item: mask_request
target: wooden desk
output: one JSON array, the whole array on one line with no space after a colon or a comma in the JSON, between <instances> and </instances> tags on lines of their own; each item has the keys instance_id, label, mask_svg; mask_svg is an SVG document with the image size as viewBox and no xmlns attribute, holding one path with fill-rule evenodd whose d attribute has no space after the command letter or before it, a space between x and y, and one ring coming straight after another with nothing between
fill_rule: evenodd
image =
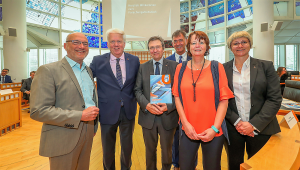
<instances>
[{"instance_id":1,"label":"wooden desk","mask_svg":"<svg viewBox=\"0 0 300 170\"><path fill-rule=\"evenodd\" d=\"M22 126L21 106L21 92L19 91L20 92L15 92L7 94L1 95L0 96L0 136L1 136L13 130Z\"/></svg>"},{"instance_id":2,"label":"wooden desk","mask_svg":"<svg viewBox=\"0 0 300 170\"><path fill-rule=\"evenodd\" d=\"M8 89L12 89L12 91L20 91L21 87L22 87L22 83L20 82L16 83L10 83L0 84L0 89L3 90Z\"/></svg>"},{"instance_id":3,"label":"wooden desk","mask_svg":"<svg viewBox=\"0 0 300 170\"><path fill-rule=\"evenodd\" d=\"M298 170L300 166L300 123L299 123L291 129L286 128L281 126L281 132L277 134L272 136L262 149L251 158L240 165L240 170ZM277 116L279 122L282 120L283 116Z\"/></svg>"}]
</instances>

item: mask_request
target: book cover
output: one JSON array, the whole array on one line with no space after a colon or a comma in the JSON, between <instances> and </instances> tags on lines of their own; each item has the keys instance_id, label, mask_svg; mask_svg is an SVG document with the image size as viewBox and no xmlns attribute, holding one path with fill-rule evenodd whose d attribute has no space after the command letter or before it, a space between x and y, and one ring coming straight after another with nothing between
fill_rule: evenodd
<instances>
[{"instance_id":1,"label":"book cover","mask_svg":"<svg viewBox=\"0 0 300 170\"><path fill-rule=\"evenodd\" d=\"M150 75L150 102L151 104L162 103L172 103L172 99L171 84L171 79L169 74L165 74L167 75Z\"/></svg>"}]
</instances>

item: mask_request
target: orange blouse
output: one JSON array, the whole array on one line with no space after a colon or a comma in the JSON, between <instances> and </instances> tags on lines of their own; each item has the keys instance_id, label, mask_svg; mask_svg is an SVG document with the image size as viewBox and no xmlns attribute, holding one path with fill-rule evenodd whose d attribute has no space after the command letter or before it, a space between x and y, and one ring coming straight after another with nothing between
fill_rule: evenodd
<instances>
[{"instance_id":1,"label":"orange blouse","mask_svg":"<svg viewBox=\"0 0 300 170\"><path fill-rule=\"evenodd\" d=\"M181 91L185 115L188 121L194 128L197 134L201 133L212 126L214 123L216 115L215 100L215 93L212 74L211 71L211 63L208 67L204 68L196 84L195 92L196 96L196 102L193 101L194 96L193 87L192 83L193 83L191 70L187 65L183 75L181 85ZM234 97L233 93L229 88L226 74L223 65L219 62L219 81L220 97L220 101L229 99ZM178 77L182 64L179 64L176 69L172 91L172 92L175 97L179 97L178 88ZM201 70L193 70L194 82L196 80ZM219 129L220 133L215 136L219 136L223 134L222 129Z\"/></svg>"}]
</instances>

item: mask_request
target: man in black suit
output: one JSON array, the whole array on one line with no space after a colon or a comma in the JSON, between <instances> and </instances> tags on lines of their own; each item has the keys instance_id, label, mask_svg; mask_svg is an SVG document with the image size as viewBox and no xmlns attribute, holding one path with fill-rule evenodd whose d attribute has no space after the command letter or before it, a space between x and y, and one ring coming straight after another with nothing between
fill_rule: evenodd
<instances>
[{"instance_id":1,"label":"man in black suit","mask_svg":"<svg viewBox=\"0 0 300 170\"><path fill-rule=\"evenodd\" d=\"M30 73L30 77L28 79L24 80L24 81L20 90L24 93L23 98L23 99L28 100L29 100L31 85L33 79L35 75L35 71L31 71Z\"/></svg>"},{"instance_id":2,"label":"man in black suit","mask_svg":"<svg viewBox=\"0 0 300 170\"><path fill-rule=\"evenodd\" d=\"M12 83L11 77L8 75L7 75L9 71L9 69L4 68L1 73L0 79L0 83L2 84L7 83Z\"/></svg>"},{"instance_id":3,"label":"man in black suit","mask_svg":"<svg viewBox=\"0 0 300 170\"><path fill-rule=\"evenodd\" d=\"M175 105L174 97L172 97L172 103L170 104L163 103L151 104L150 101L150 75L164 75L169 74L171 81L171 87L173 84L173 79L175 72L177 62L169 60L163 58L164 48L164 41L161 37L157 36L152 36L148 41L148 48L150 52L152 59L145 63L140 66L136 80L136 84L134 89L136 97L140 107L139 114L139 118L138 122L142 127L143 134L146 150L146 166L147 170L157 169L156 164L157 157L156 153L156 149L158 140L158 135L160 135L160 141L162 154L162 170L168 170L171 168L172 160L172 144L175 131L178 125L178 121L179 117Z\"/></svg>"}]
</instances>

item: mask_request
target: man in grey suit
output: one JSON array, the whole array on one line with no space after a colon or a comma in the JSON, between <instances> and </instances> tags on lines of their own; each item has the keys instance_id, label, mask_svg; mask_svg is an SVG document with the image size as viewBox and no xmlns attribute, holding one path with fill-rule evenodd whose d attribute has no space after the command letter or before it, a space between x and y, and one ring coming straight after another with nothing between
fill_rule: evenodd
<instances>
[{"instance_id":1,"label":"man in grey suit","mask_svg":"<svg viewBox=\"0 0 300 170\"><path fill-rule=\"evenodd\" d=\"M90 154L92 145L93 137L98 129L98 116L99 110L97 107L97 94L95 90L92 73L89 67L83 61L89 52L88 41L84 34L80 33L73 33L68 35L64 47L67 52L67 56L60 61L44 65L39 67L32 83L31 94L31 118L38 121L43 122L40 144L40 150L39 155L49 157L50 165L50 170L71 170L80 169L84 170L89 169Z\"/></svg>"},{"instance_id":2,"label":"man in grey suit","mask_svg":"<svg viewBox=\"0 0 300 170\"><path fill-rule=\"evenodd\" d=\"M20 91L24 93L23 98L24 99L29 100L30 93L32 81L35 75L35 71L31 71L30 74L30 78L26 79L25 80L23 83L21 88Z\"/></svg>"},{"instance_id":3,"label":"man in grey suit","mask_svg":"<svg viewBox=\"0 0 300 170\"><path fill-rule=\"evenodd\" d=\"M161 37L157 36L152 36L148 41L148 48L153 59L152 59L145 63L140 66L138 74L134 91L139 105L140 106L138 123L142 126L143 135L146 149L146 164L147 170L157 170L156 163L157 157L156 153L156 149L158 141L158 135L160 135L160 141L162 153L162 170L168 170L171 168L172 160L172 144L175 131L178 125L178 121L179 117L177 111L175 107L175 102L173 96L171 104L162 103L152 104L148 101L150 101L150 75L164 75L169 74L171 81L171 86L173 86L173 78L176 70L177 62L169 60L163 58L164 48L164 41Z\"/></svg>"}]
</instances>

